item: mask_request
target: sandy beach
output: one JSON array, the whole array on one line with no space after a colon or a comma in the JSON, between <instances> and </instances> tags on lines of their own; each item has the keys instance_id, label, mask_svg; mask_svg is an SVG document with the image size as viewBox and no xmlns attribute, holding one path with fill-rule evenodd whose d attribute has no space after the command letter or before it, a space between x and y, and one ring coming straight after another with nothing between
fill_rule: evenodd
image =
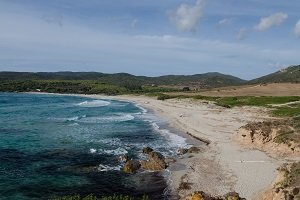
<instances>
[{"instance_id":1,"label":"sandy beach","mask_svg":"<svg viewBox=\"0 0 300 200\"><path fill-rule=\"evenodd\" d=\"M263 152L257 150L246 148L235 142L232 138L240 127L250 122L259 121L269 118L263 109L248 107L243 107L228 109L220 107L208 102L198 101L190 99L173 99L164 101L160 101L150 97L140 96L130 96L104 97L100 95L88 95L94 98L110 98L121 100L132 101L155 112L159 116L169 121L169 125L185 133L188 133L210 143L204 151L189 158L179 159L178 163L184 163L187 168L178 170L171 170L172 178L172 187L177 190L181 181L183 181L189 184L190 188L185 190L179 190L179 194L182 199L186 199L194 191L204 191L213 195L222 195L230 191L236 191L243 197L249 199L260 199L260 194L266 190L272 183L275 179L277 174L276 168L280 166L284 161L272 158L267 155Z\"/></svg>"}]
</instances>

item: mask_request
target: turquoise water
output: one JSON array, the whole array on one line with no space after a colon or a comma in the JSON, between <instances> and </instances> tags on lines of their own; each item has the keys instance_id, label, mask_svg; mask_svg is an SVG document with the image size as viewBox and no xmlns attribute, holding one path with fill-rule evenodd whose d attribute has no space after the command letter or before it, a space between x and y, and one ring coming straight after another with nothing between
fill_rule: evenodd
<instances>
[{"instance_id":1,"label":"turquoise water","mask_svg":"<svg viewBox=\"0 0 300 200\"><path fill-rule=\"evenodd\" d=\"M110 100L99 100L81 97L52 95L17 94L0 93L0 199L50 199L58 196L76 194L86 195L91 193L96 195L121 194L129 194L135 196L149 195L153 199L161 199L166 198L166 172L141 172L132 175L122 173L121 168L123 164L119 161L117 157L127 154L132 158L143 158L141 151L143 147L149 146L169 157L174 155L178 147L186 145L184 138L171 133L167 130L159 128L165 123L133 103Z\"/></svg>"}]
</instances>

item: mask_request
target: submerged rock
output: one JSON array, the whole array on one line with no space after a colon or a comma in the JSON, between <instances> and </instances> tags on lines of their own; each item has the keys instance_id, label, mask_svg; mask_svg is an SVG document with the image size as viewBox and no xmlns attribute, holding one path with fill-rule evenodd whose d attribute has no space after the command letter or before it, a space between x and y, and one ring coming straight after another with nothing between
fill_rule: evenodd
<instances>
[{"instance_id":1,"label":"submerged rock","mask_svg":"<svg viewBox=\"0 0 300 200\"><path fill-rule=\"evenodd\" d=\"M139 169L140 169L141 165L139 162L140 161L134 160L130 160L126 162L123 168L123 171L126 173L133 173Z\"/></svg>"},{"instance_id":2,"label":"submerged rock","mask_svg":"<svg viewBox=\"0 0 300 200\"><path fill-rule=\"evenodd\" d=\"M152 151L153 152L150 152L148 156L148 160L146 161L141 161L141 167L146 170L158 171L161 170L165 169L167 166L164 156L160 153Z\"/></svg>"}]
</instances>

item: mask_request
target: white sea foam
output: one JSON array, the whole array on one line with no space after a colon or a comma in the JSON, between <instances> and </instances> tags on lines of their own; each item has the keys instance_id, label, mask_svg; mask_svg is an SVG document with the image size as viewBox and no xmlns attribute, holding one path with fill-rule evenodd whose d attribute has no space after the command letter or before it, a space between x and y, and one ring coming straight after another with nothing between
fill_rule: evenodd
<instances>
[{"instance_id":1,"label":"white sea foam","mask_svg":"<svg viewBox=\"0 0 300 200\"><path fill-rule=\"evenodd\" d=\"M98 170L102 172L111 171L120 171L122 167L123 166L114 166L104 165L100 164L98 168Z\"/></svg>"},{"instance_id":2,"label":"white sea foam","mask_svg":"<svg viewBox=\"0 0 300 200\"><path fill-rule=\"evenodd\" d=\"M129 114L119 114L121 115L105 116L89 117L79 119L78 121L84 123L93 123L114 122L120 122L129 121L134 119L134 116L133 116Z\"/></svg>"},{"instance_id":3,"label":"white sea foam","mask_svg":"<svg viewBox=\"0 0 300 200\"><path fill-rule=\"evenodd\" d=\"M96 153L98 151L95 149L91 148L90 151L91 154Z\"/></svg>"},{"instance_id":4,"label":"white sea foam","mask_svg":"<svg viewBox=\"0 0 300 200\"><path fill-rule=\"evenodd\" d=\"M187 143L185 138L171 132L170 130L166 129L160 129L160 128L157 123L153 122L152 121L152 125L154 129L155 130L160 133L169 141L171 146L174 147L188 147L189 145Z\"/></svg>"},{"instance_id":5,"label":"white sea foam","mask_svg":"<svg viewBox=\"0 0 300 200\"><path fill-rule=\"evenodd\" d=\"M106 106L110 105L110 102L102 100L94 100L90 101L86 101L76 104L77 106L86 107L99 107Z\"/></svg>"},{"instance_id":6,"label":"white sea foam","mask_svg":"<svg viewBox=\"0 0 300 200\"><path fill-rule=\"evenodd\" d=\"M119 147L117 149L111 150L99 149L98 152L99 153L115 155L115 156L124 155L128 153L128 151L126 149Z\"/></svg>"},{"instance_id":7,"label":"white sea foam","mask_svg":"<svg viewBox=\"0 0 300 200\"><path fill-rule=\"evenodd\" d=\"M141 114L144 114L148 112L148 110L144 108L139 104L135 104L135 106L139 108L141 111L140 115Z\"/></svg>"}]
</instances>

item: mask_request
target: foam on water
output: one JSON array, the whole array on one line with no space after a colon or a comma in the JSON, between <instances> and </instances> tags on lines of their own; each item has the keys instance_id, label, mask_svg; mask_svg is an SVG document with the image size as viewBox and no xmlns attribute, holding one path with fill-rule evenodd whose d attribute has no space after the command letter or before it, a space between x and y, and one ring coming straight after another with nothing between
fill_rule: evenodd
<instances>
[{"instance_id":1,"label":"foam on water","mask_svg":"<svg viewBox=\"0 0 300 200\"><path fill-rule=\"evenodd\" d=\"M171 132L170 130L166 129L160 129L159 125L157 123L153 122L152 121L152 125L154 129L155 130L160 133L170 142L170 146L180 148L187 147L190 145L186 142L186 138L184 138L176 134Z\"/></svg>"},{"instance_id":2,"label":"foam on water","mask_svg":"<svg viewBox=\"0 0 300 200\"><path fill-rule=\"evenodd\" d=\"M134 119L134 116L133 116L129 114L120 114L116 115L110 116L105 116L89 117L79 119L78 122L85 123L101 123L120 122L129 121Z\"/></svg>"},{"instance_id":3,"label":"foam on water","mask_svg":"<svg viewBox=\"0 0 300 200\"><path fill-rule=\"evenodd\" d=\"M120 171L122 167L123 166L117 165L119 166L114 166L104 165L100 164L98 168L98 170L102 172L113 171Z\"/></svg>"},{"instance_id":4,"label":"foam on water","mask_svg":"<svg viewBox=\"0 0 300 200\"><path fill-rule=\"evenodd\" d=\"M107 106L111 104L110 102L102 100L94 100L90 101L86 101L76 104L77 106L86 107L98 107Z\"/></svg>"},{"instance_id":5,"label":"foam on water","mask_svg":"<svg viewBox=\"0 0 300 200\"><path fill-rule=\"evenodd\" d=\"M90 151L91 154L96 153L98 151L95 149L91 148Z\"/></svg>"},{"instance_id":6,"label":"foam on water","mask_svg":"<svg viewBox=\"0 0 300 200\"><path fill-rule=\"evenodd\" d=\"M118 156L127 154L128 152L126 149L119 147L116 149L111 150L103 149L99 149L98 152L100 154L108 154Z\"/></svg>"}]
</instances>

